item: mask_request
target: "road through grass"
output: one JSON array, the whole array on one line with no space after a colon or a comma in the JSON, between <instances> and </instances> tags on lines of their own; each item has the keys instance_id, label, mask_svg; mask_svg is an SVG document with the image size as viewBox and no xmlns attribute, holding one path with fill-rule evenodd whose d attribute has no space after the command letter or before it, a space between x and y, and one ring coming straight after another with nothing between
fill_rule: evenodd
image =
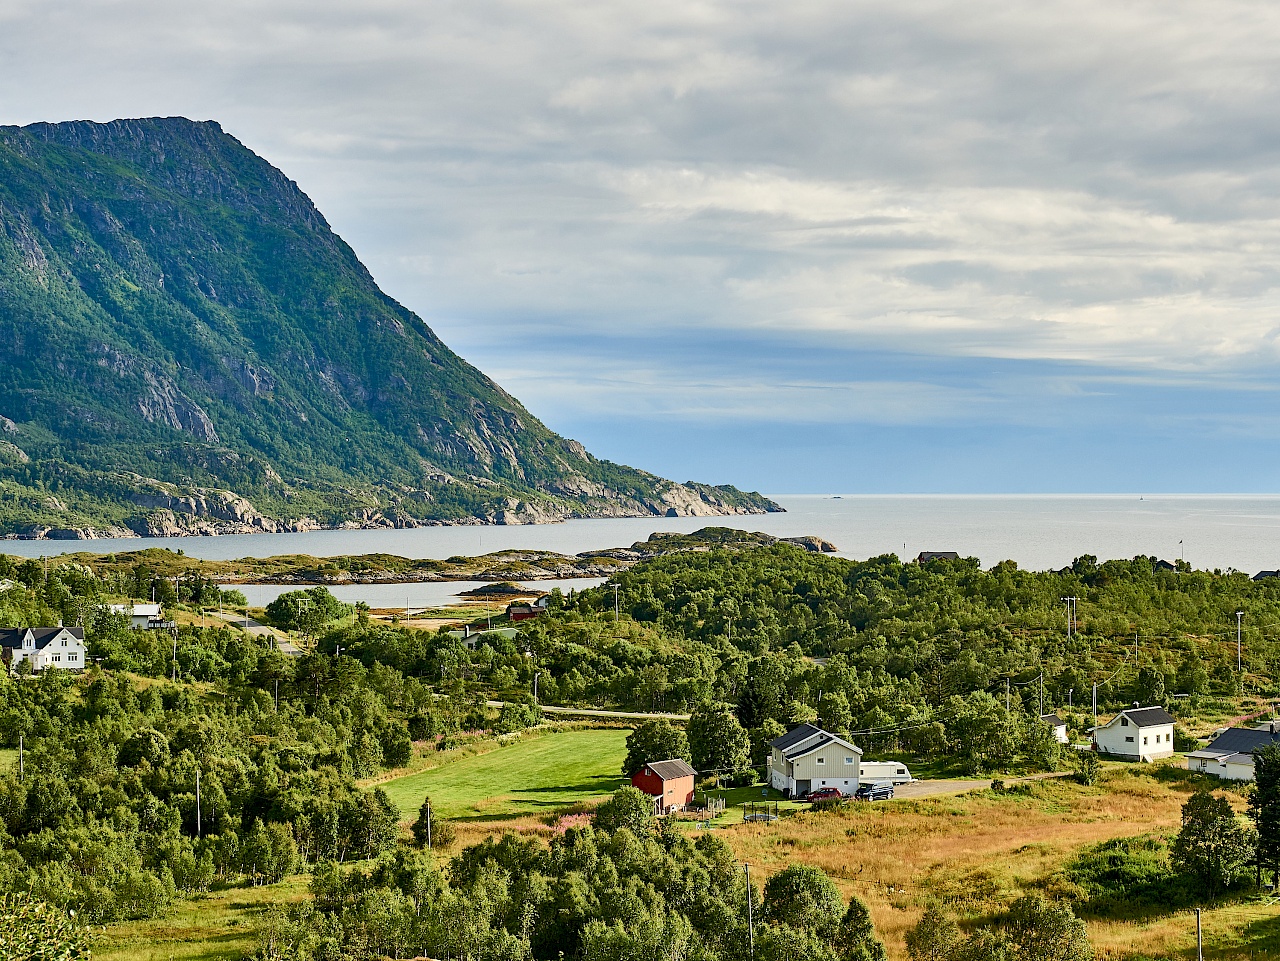
<instances>
[{"instance_id":1,"label":"road through grass","mask_svg":"<svg viewBox=\"0 0 1280 961\"><path fill-rule=\"evenodd\" d=\"M451 818L501 818L545 812L610 793L623 784L619 770L626 753L627 729L589 729L550 733L518 742L481 755L463 758L434 769L411 774L380 784L407 820L415 817L424 797L429 794L440 816Z\"/></svg>"}]
</instances>

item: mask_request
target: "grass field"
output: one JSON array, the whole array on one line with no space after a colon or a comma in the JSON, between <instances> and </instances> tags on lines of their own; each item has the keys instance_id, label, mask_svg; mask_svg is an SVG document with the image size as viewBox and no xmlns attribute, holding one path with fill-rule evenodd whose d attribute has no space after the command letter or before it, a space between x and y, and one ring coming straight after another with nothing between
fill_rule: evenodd
<instances>
[{"instance_id":1,"label":"grass field","mask_svg":"<svg viewBox=\"0 0 1280 961\"><path fill-rule=\"evenodd\" d=\"M415 817L424 797L429 795L441 817L496 820L551 812L585 800L603 797L621 786L620 766L626 754L625 743L629 730L614 728L555 732L516 742L481 755L464 758L438 768L411 774L381 784L407 821Z\"/></svg>"},{"instance_id":2,"label":"grass field","mask_svg":"<svg viewBox=\"0 0 1280 961\"><path fill-rule=\"evenodd\" d=\"M9 770L17 764L17 759L18 753L16 749L0 749L0 772Z\"/></svg>"},{"instance_id":3,"label":"grass field","mask_svg":"<svg viewBox=\"0 0 1280 961\"><path fill-rule=\"evenodd\" d=\"M718 833L762 878L792 863L810 863L827 871L847 895L855 893L867 901L893 961L906 958L903 936L929 903L941 902L965 918L987 917L1023 894L1043 889L1081 847L1116 837L1150 833L1175 833L1192 784L1183 776L1159 777L1151 765L1107 765L1103 785L1084 788L1068 780L1041 781L1004 795L984 790L959 795L848 806L837 813L801 813L771 825L740 824ZM1205 908L1206 958L1220 959L1280 957L1280 906L1257 897ZM1144 922L1089 920L1089 934L1100 959L1194 958L1194 914L1183 911ZM1239 795L1229 795L1242 808Z\"/></svg>"},{"instance_id":4,"label":"grass field","mask_svg":"<svg viewBox=\"0 0 1280 961\"><path fill-rule=\"evenodd\" d=\"M307 896L308 876L297 876L277 885L255 888L237 888L178 903L171 912L157 919L108 925L93 946L93 958L99 961L236 961L251 954L257 946L256 925L267 906L301 900Z\"/></svg>"}]
</instances>

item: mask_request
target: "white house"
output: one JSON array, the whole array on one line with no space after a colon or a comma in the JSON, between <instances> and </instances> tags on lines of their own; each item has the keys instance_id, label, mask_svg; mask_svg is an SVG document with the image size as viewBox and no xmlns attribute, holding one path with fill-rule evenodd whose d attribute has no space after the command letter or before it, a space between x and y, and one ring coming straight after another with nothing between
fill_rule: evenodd
<instances>
[{"instance_id":1,"label":"white house","mask_svg":"<svg viewBox=\"0 0 1280 961\"><path fill-rule=\"evenodd\" d=\"M1041 715L1040 720L1052 728L1056 740L1060 743L1065 745L1069 743L1068 726L1066 722L1054 713Z\"/></svg>"},{"instance_id":2,"label":"white house","mask_svg":"<svg viewBox=\"0 0 1280 961\"><path fill-rule=\"evenodd\" d=\"M1280 745L1280 722L1274 721L1255 729L1231 728L1223 731L1205 747L1187 755L1188 769L1230 780L1250 781L1254 779L1253 751L1270 744Z\"/></svg>"},{"instance_id":3,"label":"white house","mask_svg":"<svg viewBox=\"0 0 1280 961\"><path fill-rule=\"evenodd\" d=\"M162 605L158 603L130 603L128 604L113 604L109 606L112 613L123 614L129 617L131 629L147 629L163 621Z\"/></svg>"},{"instance_id":4,"label":"white house","mask_svg":"<svg viewBox=\"0 0 1280 961\"><path fill-rule=\"evenodd\" d=\"M83 627L59 627L0 629L0 650L4 662L12 672L24 661L29 661L33 671L38 672L48 668L80 670L86 666L86 650Z\"/></svg>"},{"instance_id":5,"label":"white house","mask_svg":"<svg viewBox=\"0 0 1280 961\"><path fill-rule=\"evenodd\" d=\"M806 723L771 742L769 781L771 786L790 797L798 797L823 787L837 787L844 795L852 795L857 789L859 782L859 768L862 750L838 736Z\"/></svg>"},{"instance_id":6,"label":"white house","mask_svg":"<svg viewBox=\"0 0 1280 961\"><path fill-rule=\"evenodd\" d=\"M1095 751L1105 755L1127 760L1148 762L1174 755L1173 736L1174 718L1162 707L1140 707L1136 706L1121 712L1108 722L1091 729Z\"/></svg>"}]
</instances>

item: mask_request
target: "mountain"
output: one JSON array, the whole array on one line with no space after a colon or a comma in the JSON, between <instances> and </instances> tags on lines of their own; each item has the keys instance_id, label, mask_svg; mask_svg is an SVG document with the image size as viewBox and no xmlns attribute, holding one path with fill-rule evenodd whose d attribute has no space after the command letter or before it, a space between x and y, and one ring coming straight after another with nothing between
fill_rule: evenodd
<instances>
[{"instance_id":1,"label":"mountain","mask_svg":"<svg viewBox=\"0 0 1280 961\"><path fill-rule=\"evenodd\" d=\"M151 535L449 523L536 523L578 517L756 513L780 508L758 494L694 483L680 484L592 457L579 443L557 436L501 388L449 350L418 316L388 297L298 186L213 123L172 118L0 128L0 534L63 537L128 533Z\"/></svg>"}]
</instances>

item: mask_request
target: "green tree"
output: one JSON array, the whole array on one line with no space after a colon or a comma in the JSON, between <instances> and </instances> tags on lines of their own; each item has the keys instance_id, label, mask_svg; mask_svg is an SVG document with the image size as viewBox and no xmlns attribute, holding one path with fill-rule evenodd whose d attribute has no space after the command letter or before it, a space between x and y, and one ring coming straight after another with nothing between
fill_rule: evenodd
<instances>
[{"instance_id":1,"label":"green tree","mask_svg":"<svg viewBox=\"0 0 1280 961\"><path fill-rule=\"evenodd\" d=\"M593 816L593 823L597 829L610 833L625 828L640 836L648 834L652 826L654 815L654 798L632 786L625 786L617 791L606 801L597 807Z\"/></svg>"},{"instance_id":2,"label":"green tree","mask_svg":"<svg viewBox=\"0 0 1280 961\"><path fill-rule=\"evenodd\" d=\"M1092 961L1093 953L1084 922L1078 919L1068 905L1050 902L1038 895L1029 895L1015 901L1011 908L1006 926L1006 933L1016 948L1018 961Z\"/></svg>"},{"instance_id":3,"label":"green tree","mask_svg":"<svg viewBox=\"0 0 1280 961\"><path fill-rule=\"evenodd\" d=\"M86 931L65 911L36 899L23 892L15 892L0 897L0 961L73 961L90 958L89 939Z\"/></svg>"},{"instance_id":4,"label":"green tree","mask_svg":"<svg viewBox=\"0 0 1280 961\"><path fill-rule=\"evenodd\" d=\"M750 767L750 740L730 705L722 703L704 703L693 712L688 723L688 740L693 766L701 772L735 773Z\"/></svg>"},{"instance_id":5,"label":"green tree","mask_svg":"<svg viewBox=\"0 0 1280 961\"><path fill-rule=\"evenodd\" d=\"M1171 861L1177 870L1195 877L1211 898L1228 885L1244 870L1253 852L1252 838L1239 821L1232 807L1226 799L1201 788L1194 793L1182 807L1181 829L1171 848Z\"/></svg>"},{"instance_id":6,"label":"green tree","mask_svg":"<svg viewBox=\"0 0 1280 961\"><path fill-rule=\"evenodd\" d=\"M1249 797L1248 814L1257 831L1256 868L1259 879L1263 870L1271 870L1274 879L1280 867L1280 745L1268 744L1254 751L1253 755L1255 772L1254 785Z\"/></svg>"},{"instance_id":7,"label":"green tree","mask_svg":"<svg viewBox=\"0 0 1280 961\"><path fill-rule=\"evenodd\" d=\"M673 759L692 760L686 733L663 719L644 721L628 735L626 742L627 754L622 766L622 773L629 778L650 762Z\"/></svg>"},{"instance_id":8,"label":"green tree","mask_svg":"<svg viewBox=\"0 0 1280 961\"><path fill-rule=\"evenodd\" d=\"M905 939L907 950L913 961L949 961L955 954L962 940L959 928L953 920L936 907L930 906L919 922L907 932Z\"/></svg>"},{"instance_id":9,"label":"green tree","mask_svg":"<svg viewBox=\"0 0 1280 961\"><path fill-rule=\"evenodd\" d=\"M813 866L793 864L770 876L765 885L763 900L763 917L770 922L812 932L827 940L833 939L845 913L845 905L835 885L825 872Z\"/></svg>"},{"instance_id":10,"label":"green tree","mask_svg":"<svg viewBox=\"0 0 1280 961\"><path fill-rule=\"evenodd\" d=\"M835 943L842 961L885 961L887 954L884 944L876 935L867 905L855 895L850 900L837 932Z\"/></svg>"}]
</instances>

